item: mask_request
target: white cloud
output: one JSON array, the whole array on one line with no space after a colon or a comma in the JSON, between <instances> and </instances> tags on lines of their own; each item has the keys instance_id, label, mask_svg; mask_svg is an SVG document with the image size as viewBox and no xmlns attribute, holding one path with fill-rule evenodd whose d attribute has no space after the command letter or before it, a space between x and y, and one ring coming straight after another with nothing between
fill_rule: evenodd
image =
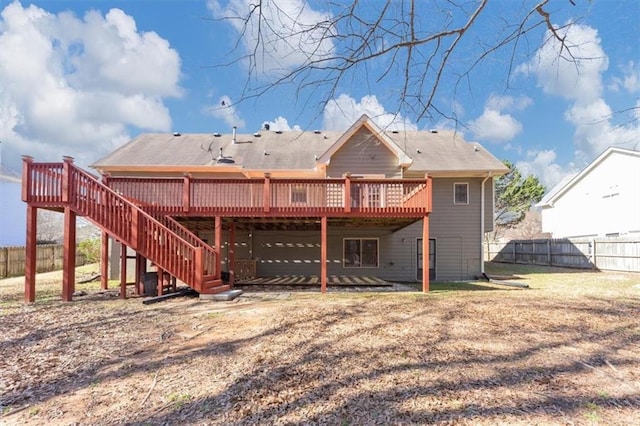
<instances>
[{"instance_id":1,"label":"white cloud","mask_svg":"<svg viewBox=\"0 0 640 426\"><path fill-rule=\"evenodd\" d=\"M612 110L604 100L600 99L595 102L584 106L574 105L564 114L567 120L575 125L575 144L577 161L588 162L611 146L619 146L625 148L632 148L640 142L640 121L637 116L640 111L640 100L635 107L635 117L629 117L627 122L618 125L612 124Z\"/></svg>"},{"instance_id":2,"label":"white cloud","mask_svg":"<svg viewBox=\"0 0 640 426\"><path fill-rule=\"evenodd\" d=\"M482 115L476 119L469 122L468 126L477 138L494 142L505 142L509 141L522 132L522 126L520 122L514 118L511 114L503 113L503 110L523 110L533 103L531 99L525 96L517 97L491 95L487 101Z\"/></svg>"},{"instance_id":3,"label":"white cloud","mask_svg":"<svg viewBox=\"0 0 640 426\"><path fill-rule=\"evenodd\" d=\"M583 103L591 102L601 96L602 88L601 74L608 69L608 59L601 46L597 30L588 26L576 24L568 24L556 31L564 40L564 46L548 30L545 35L546 41L529 63L518 67L519 70L536 75L539 86L547 93L560 96Z\"/></svg>"},{"instance_id":4,"label":"white cloud","mask_svg":"<svg viewBox=\"0 0 640 426\"><path fill-rule=\"evenodd\" d=\"M235 106L232 102L229 96L225 95L219 98L217 105L204 108L204 113L212 115L214 117L221 119L230 127L235 126L242 129L245 125L245 121L240 116Z\"/></svg>"},{"instance_id":5,"label":"white cloud","mask_svg":"<svg viewBox=\"0 0 640 426\"><path fill-rule=\"evenodd\" d=\"M381 128L387 130L414 130L418 127L408 119L399 114L387 113L384 108L375 95L365 96L361 98L360 102L345 94L341 94L338 98L330 100L325 107L323 115L323 125L325 130L345 130L351 126L362 114L366 114Z\"/></svg>"},{"instance_id":6,"label":"white cloud","mask_svg":"<svg viewBox=\"0 0 640 426\"><path fill-rule=\"evenodd\" d=\"M519 67L520 71L531 73L537 78L538 84L547 93L563 97L572 102L565 113L565 119L575 127L574 138L576 161L580 163L589 162L610 146L632 147L638 141L640 133L640 124L637 120L621 118L615 124L612 119L615 115L603 97L603 73L607 70L609 61L601 46L597 31L589 26L570 24L558 30L559 35L565 39L565 46L561 46L560 42L547 31L545 37L547 41L530 62ZM612 89L623 87L630 92L638 90L638 70L631 61L624 70L625 77L614 82Z\"/></svg>"},{"instance_id":7,"label":"white cloud","mask_svg":"<svg viewBox=\"0 0 640 426\"><path fill-rule=\"evenodd\" d=\"M214 17L225 20L234 27L246 52L252 59L247 58L245 64L249 67L255 67L254 71L261 75L282 75L293 68L309 62L327 58L334 51L334 44L326 35L328 28L324 27L324 23L329 22L331 17L328 13L316 11L304 0L291 0L280 2L264 0L260 3L261 7L254 10L247 21L244 20L256 3L254 0L230 0L223 6L219 0L209 0L207 4Z\"/></svg>"},{"instance_id":8,"label":"white cloud","mask_svg":"<svg viewBox=\"0 0 640 426\"><path fill-rule=\"evenodd\" d=\"M497 142L502 142L511 140L522 131L522 125L509 114L503 114L498 111L490 109L485 109L482 115L469 123L469 127L477 138Z\"/></svg>"},{"instance_id":9,"label":"white cloud","mask_svg":"<svg viewBox=\"0 0 640 426\"><path fill-rule=\"evenodd\" d=\"M626 65L620 68L624 76L620 77L614 77L611 84L609 86L610 89L614 91L618 91L623 88L630 93L635 93L640 92L640 64L636 64L632 61L629 61Z\"/></svg>"},{"instance_id":10,"label":"white cloud","mask_svg":"<svg viewBox=\"0 0 640 426\"><path fill-rule=\"evenodd\" d=\"M556 154L554 150L531 150L527 152L527 161L518 161L515 165L523 176L533 175L537 177L542 184L546 186L548 191L552 188L565 177L576 172L573 167L562 167L555 162L556 158Z\"/></svg>"},{"instance_id":11,"label":"white cloud","mask_svg":"<svg viewBox=\"0 0 640 426\"><path fill-rule=\"evenodd\" d=\"M270 131L302 131L301 127L298 125L290 126L287 119L279 115L274 121L267 121L263 122L263 129L265 124L268 124Z\"/></svg>"},{"instance_id":12,"label":"white cloud","mask_svg":"<svg viewBox=\"0 0 640 426\"><path fill-rule=\"evenodd\" d=\"M0 64L0 77L2 81L0 109L0 137L3 141L4 161L11 162L14 169L19 154L29 154L40 160L59 160L62 154L72 155L83 165L95 160L129 139L128 127L165 131L171 129L171 118L162 98L180 96L180 58L166 41L153 32L139 32L133 19L120 10L112 9L104 16L94 11L89 12L81 19L68 12L55 15L34 5L24 7L17 1L5 6L0 15L0 50L2 57Z\"/></svg>"},{"instance_id":13,"label":"white cloud","mask_svg":"<svg viewBox=\"0 0 640 426\"><path fill-rule=\"evenodd\" d=\"M520 96L516 97L508 96L500 96L493 94L489 98L486 103L485 108L498 111L507 110L524 110L532 104L532 99L526 96Z\"/></svg>"}]
</instances>

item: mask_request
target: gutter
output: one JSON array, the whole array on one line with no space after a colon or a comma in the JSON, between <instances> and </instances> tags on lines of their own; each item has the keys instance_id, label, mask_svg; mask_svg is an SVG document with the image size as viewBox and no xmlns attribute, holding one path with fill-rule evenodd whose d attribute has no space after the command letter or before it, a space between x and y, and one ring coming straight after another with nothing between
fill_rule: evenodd
<instances>
[{"instance_id":1,"label":"gutter","mask_svg":"<svg viewBox=\"0 0 640 426\"><path fill-rule=\"evenodd\" d=\"M485 223L485 182L492 177L492 172L489 172L483 180L481 184L481 219L480 217L481 223L480 231L481 241L481 251L480 253L481 257L480 261L481 265L481 275L485 275L484 258L484 245Z\"/></svg>"}]
</instances>

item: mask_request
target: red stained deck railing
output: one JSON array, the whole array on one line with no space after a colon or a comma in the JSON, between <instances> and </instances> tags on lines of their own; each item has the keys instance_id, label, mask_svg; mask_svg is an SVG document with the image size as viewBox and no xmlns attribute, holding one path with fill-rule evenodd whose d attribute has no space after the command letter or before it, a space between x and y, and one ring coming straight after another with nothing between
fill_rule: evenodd
<instances>
[{"instance_id":1,"label":"red stained deck railing","mask_svg":"<svg viewBox=\"0 0 640 426\"><path fill-rule=\"evenodd\" d=\"M241 216L376 216L421 217L431 211L431 189L427 179L421 180L388 179L384 180L354 179L346 178L340 179L205 179L186 177L182 179L170 178L141 178L109 177L108 186L145 209L160 214L202 216L224 215Z\"/></svg>"},{"instance_id":2,"label":"red stained deck railing","mask_svg":"<svg viewBox=\"0 0 640 426\"><path fill-rule=\"evenodd\" d=\"M187 228L174 219L169 216L159 215L156 219L170 230L195 247L201 247L203 250L203 259L204 275L212 275L215 271L215 259L216 253L215 249L202 240Z\"/></svg>"},{"instance_id":3,"label":"red stained deck railing","mask_svg":"<svg viewBox=\"0 0 640 426\"><path fill-rule=\"evenodd\" d=\"M23 186L22 199L34 207L59 208L69 207L79 215L87 217L96 225L182 281L201 291L206 265L213 265L215 261L215 253L202 247L204 243L188 240L160 222L121 195L101 183L93 176L76 167L70 160L60 163L36 163L26 160L23 167Z\"/></svg>"}]
</instances>

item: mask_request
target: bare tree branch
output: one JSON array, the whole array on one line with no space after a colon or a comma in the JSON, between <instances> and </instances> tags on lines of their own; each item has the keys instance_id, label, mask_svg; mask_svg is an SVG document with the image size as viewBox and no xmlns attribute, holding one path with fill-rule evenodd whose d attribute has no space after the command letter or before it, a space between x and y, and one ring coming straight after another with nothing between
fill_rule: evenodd
<instances>
[{"instance_id":1,"label":"bare tree branch","mask_svg":"<svg viewBox=\"0 0 640 426\"><path fill-rule=\"evenodd\" d=\"M473 72L499 50L509 48L511 53L506 68L506 86L518 60L523 61L521 46L527 41L526 35L534 31L548 30L551 38L559 43L559 56L578 64L581 59L574 56L573 47L566 42L566 27L553 24L552 14L546 10L550 0L534 2L522 0L520 11L502 19L503 26L491 35L492 40L480 38L480 33L473 30L492 17L488 0L469 2L465 0L387 0L381 3L355 1L328 3L331 13L313 22L305 21L305 7L293 11L272 0L254 0L245 11L227 11L229 15L221 19L234 23L240 35L233 49L238 57L224 65L247 62L248 77L237 102L261 96L279 86L294 85L298 99L310 91L323 94L319 107L323 107L344 87L349 87L347 78L351 78L359 84L378 84L388 79L396 79L395 105L397 113L409 111L416 121L436 117L457 118L436 104L437 97L446 90L444 78L454 86L447 100L457 93L463 83L470 89ZM372 65L374 60L382 60L381 64ZM568 4L575 4L573 0L566 0Z\"/></svg>"}]
</instances>

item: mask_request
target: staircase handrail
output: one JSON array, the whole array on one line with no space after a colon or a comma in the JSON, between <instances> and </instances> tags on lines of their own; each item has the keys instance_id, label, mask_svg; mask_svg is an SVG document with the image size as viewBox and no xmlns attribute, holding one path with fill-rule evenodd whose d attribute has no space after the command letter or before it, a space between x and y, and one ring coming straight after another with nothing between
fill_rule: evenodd
<instances>
[{"instance_id":1,"label":"staircase handrail","mask_svg":"<svg viewBox=\"0 0 640 426\"><path fill-rule=\"evenodd\" d=\"M168 229L172 231L194 246L203 248L203 263L205 271L204 272L205 275L214 274L215 270L215 263L216 249L215 249L204 241L194 233L179 222L170 216L158 214L155 218L165 225Z\"/></svg>"},{"instance_id":2,"label":"staircase handrail","mask_svg":"<svg viewBox=\"0 0 640 426\"><path fill-rule=\"evenodd\" d=\"M67 205L78 214L86 217L101 228L165 270L198 291L202 288L204 271L203 248L192 244L123 196L102 183L93 175L79 168L69 161L62 163L28 163L28 168L38 171L45 181L39 180L35 184L24 182L23 199L27 201L43 197L39 192L46 194L44 202ZM31 182L33 177L29 172L27 181Z\"/></svg>"}]
</instances>

